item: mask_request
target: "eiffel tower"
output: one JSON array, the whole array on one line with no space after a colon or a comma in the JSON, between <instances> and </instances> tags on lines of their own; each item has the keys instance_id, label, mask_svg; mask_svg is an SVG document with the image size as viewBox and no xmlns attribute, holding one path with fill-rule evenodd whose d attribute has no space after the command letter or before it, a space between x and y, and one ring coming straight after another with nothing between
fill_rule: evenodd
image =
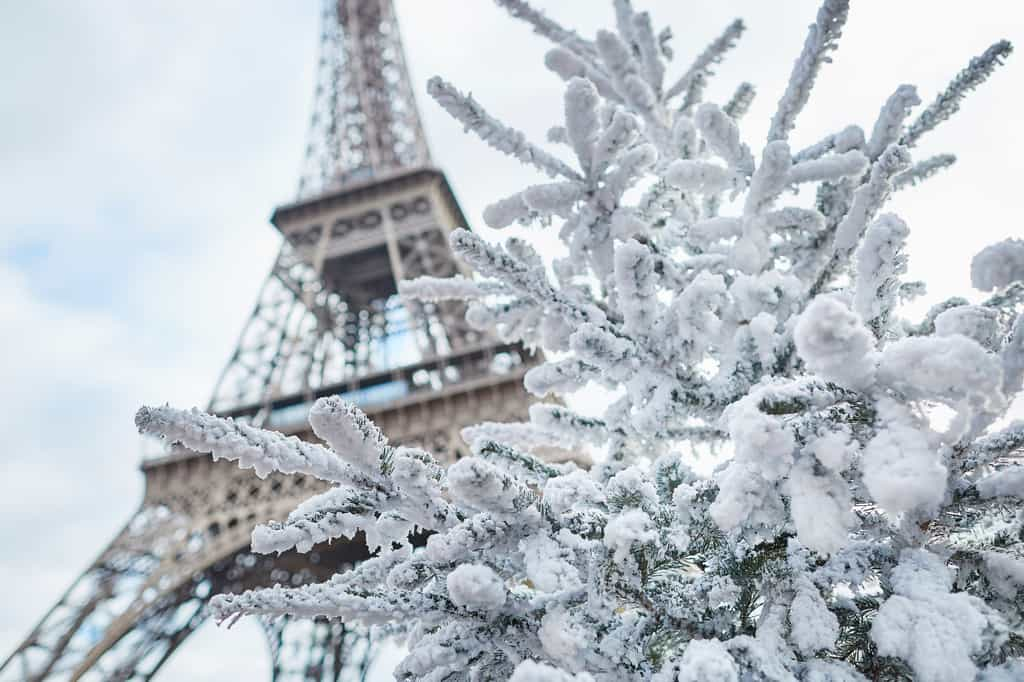
<instances>
[{"instance_id":1,"label":"eiffel tower","mask_svg":"<svg viewBox=\"0 0 1024 682\"><path fill-rule=\"evenodd\" d=\"M520 346L501 342L466 326L462 304L411 305L397 297L397 281L422 275L448 276L460 270L446 244L449 230L467 223L444 175L433 166L415 102L391 0L325 0L315 103L297 201L276 208L271 220L285 240L208 406L211 412L312 439L304 419L312 400L337 393L360 405L394 441L425 448L451 460L460 455L459 429L479 421L525 419L529 402L520 378L532 363ZM214 594L279 583L296 585L326 579L341 567L366 558L362 542L336 543L306 555L261 556L249 552L250 530L259 521L282 517L317 489L315 481L300 476L259 479L248 471L178 448L142 462L146 491L137 512L0 667L0 680L149 680L206 618L205 602ZM348 680L364 678L372 647L366 637L340 623L284 620L263 623L271 653L273 680Z\"/></svg>"}]
</instances>

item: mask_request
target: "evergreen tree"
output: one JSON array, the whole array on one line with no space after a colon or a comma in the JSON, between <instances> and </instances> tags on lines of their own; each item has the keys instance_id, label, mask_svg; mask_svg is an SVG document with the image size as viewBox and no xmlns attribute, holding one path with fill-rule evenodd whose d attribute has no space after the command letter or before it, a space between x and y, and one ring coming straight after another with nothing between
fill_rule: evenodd
<instances>
[{"instance_id":1,"label":"evergreen tree","mask_svg":"<svg viewBox=\"0 0 1024 682\"><path fill-rule=\"evenodd\" d=\"M805 149L792 150L788 138L847 20L848 0L825 0L807 36L760 153L754 154L737 127L755 93L744 83L724 106L702 101L706 81L745 28L735 21L678 78L669 77L671 34L625 0L614 0L617 27L587 40L518 0L497 2L555 44L544 63L565 81L564 120L548 136L565 154L547 152L440 78L430 80L429 93L471 133L550 177L488 206L488 225L557 225L568 254L549 263L524 239L491 244L465 229L452 233L451 246L480 277L405 282L403 295L424 301L467 300L470 324L548 351L549 360L526 374L526 388L541 398L525 424L481 424L463 432L474 454L445 469L426 451L392 445L359 409L336 398L320 399L309 416L323 447L194 411L143 407L136 418L139 429L257 471L310 474L335 485L279 521L256 528L252 548L261 553L299 550L362 531L374 557L322 584L216 596L212 607L222 621L248 614L322 616L379 625L406 638L408 653L395 672L400 679L555 681L902 680L997 682L1024 679L1024 424L1004 418L1024 379L1024 241L1011 240L982 250L972 264L972 284L991 295L978 304L951 298L914 323L900 317L900 303L921 293L922 284L905 280L907 223L882 209L891 194L952 164L949 154L915 161L911 154L922 136L951 116L1012 49L1001 41L973 60L932 103L913 116L921 101L913 86L897 87L868 131L851 124ZM560 399L596 383L616 396L600 419L577 415ZM536 453L550 446L601 451L593 467L547 463ZM729 455L709 478L694 474L692 454L714 448ZM425 548L413 550L409 535L416 529L430 533Z\"/></svg>"}]
</instances>

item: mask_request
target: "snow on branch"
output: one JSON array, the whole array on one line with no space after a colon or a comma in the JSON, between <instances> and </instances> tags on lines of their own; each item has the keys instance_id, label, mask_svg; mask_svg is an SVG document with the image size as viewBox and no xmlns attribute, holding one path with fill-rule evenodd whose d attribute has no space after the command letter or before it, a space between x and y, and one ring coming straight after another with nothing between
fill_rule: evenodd
<instances>
[{"instance_id":1,"label":"snow on branch","mask_svg":"<svg viewBox=\"0 0 1024 682\"><path fill-rule=\"evenodd\" d=\"M641 67L634 57L632 49L616 33L609 31L598 31L596 45L600 56L616 89L626 103L636 111L653 121L651 115L657 100L654 90L641 75Z\"/></svg>"},{"instance_id":2,"label":"snow on branch","mask_svg":"<svg viewBox=\"0 0 1024 682\"><path fill-rule=\"evenodd\" d=\"M679 160L672 163L665 175L665 180L679 189L692 191L702 194L716 194L736 187L740 181L736 174L728 168L712 162L692 160Z\"/></svg>"},{"instance_id":3,"label":"snow on branch","mask_svg":"<svg viewBox=\"0 0 1024 682\"><path fill-rule=\"evenodd\" d=\"M739 130L734 120L715 104L705 103L697 109L694 122L710 151L727 162L730 167L744 174L750 174L754 167L754 160L748 146L741 142Z\"/></svg>"},{"instance_id":4,"label":"snow on branch","mask_svg":"<svg viewBox=\"0 0 1024 682\"><path fill-rule=\"evenodd\" d=\"M835 50L849 11L849 0L826 0L818 11L815 23L810 25L803 49L795 63L786 89L779 102L776 113L773 117L768 137L769 141L788 139L789 133L795 126L796 118L807 102L821 66L830 60L829 52Z\"/></svg>"},{"instance_id":5,"label":"snow on branch","mask_svg":"<svg viewBox=\"0 0 1024 682\"><path fill-rule=\"evenodd\" d=\"M266 554L275 552L279 554L293 548L302 553L308 552L317 544L342 537L353 538L365 523L367 513L371 517L377 502L374 493L343 487L335 487L309 499L289 515L286 523L271 522L256 527L252 535L252 547L254 552Z\"/></svg>"},{"instance_id":6,"label":"snow on branch","mask_svg":"<svg viewBox=\"0 0 1024 682\"><path fill-rule=\"evenodd\" d=\"M891 145L872 166L870 176L867 182L856 190L851 207L837 228L833 248L834 253L840 256L846 255L856 247L868 223L884 204L891 192L893 178L910 166L910 156L906 148L898 145Z\"/></svg>"},{"instance_id":7,"label":"snow on branch","mask_svg":"<svg viewBox=\"0 0 1024 682\"><path fill-rule=\"evenodd\" d=\"M727 104L723 107L723 111L734 120L738 121L745 116L753 102L756 95L756 88L750 83L744 82L739 85Z\"/></svg>"},{"instance_id":8,"label":"snow on branch","mask_svg":"<svg viewBox=\"0 0 1024 682\"><path fill-rule=\"evenodd\" d=\"M582 389L588 382L597 380L602 376L599 369L576 358L570 358L563 360L546 363L530 369L524 377L524 386L529 392L538 397L543 397L551 393L566 395Z\"/></svg>"},{"instance_id":9,"label":"snow on branch","mask_svg":"<svg viewBox=\"0 0 1024 682\"><path fill-rule=\"evenodd\" d=\"M546 403L535 403L530 408L530 421L544 431L563 436L568 444L583 442L598 444L602 443L607 436L608 432L607 424L603 420L595 418L582 416L562 406Z\"/></svg>"},{"instance_id":10,"label":"snow on branch","mask_svg":"<svg viewBox=\"0 0 1024 682\"><path fill-rule=\"evenodd\" d=\"M899 140L903 129L904 121L912 108L921 102L915 87L911 85L901 85L889 98L882 108L866 146L865 152L870 160L875 160L891 144L895 143Z\"/></svg>"},{"instance_id":11,"label":"snow on branch","mask_svg":"<svg viewBox=\"0 0 1024 682\"><path fill-rule=\"evenodd\" d=\"M565 97L565 127L568 141L573 149L586 175L590 175L593 165L593 147L600 132L601 126L598 115L599 96L597 90L591 82L582 78L574 78L568 82Z\"/></svg>"},{"instance_id":12,"label":"snow on branch","mask_svg":"<svg viewBox=\"0 0 1024 682\"><path fill-rule=\"evenodd\" d=\"M987 465L998 458L1021 452L1024 448L1024 421L1019 420L1000 430L977 439L966 452L963 458L963 470L968 470Z\"/></svg>"},{"instance_id":13,"label":"snow on branch","mask_svg":"<svg viewBox=\"0 0 1024 682\"><path fill-rule=\"evenodd\" d=\"M594 306L577 304L556 290L545 278L542 271L529 268L513 258L504 250L487 244L478 236L464 229L458 229L451 232L450 239L452 249L485 276L494 277L504 281L516 290L535 299L539 303L549 304L576 320L601 324L607 318Z\"/></svg>"},{"instance_id":14,"label":"snow on branch","mask_svg":"<svg viewBox=\"0 0 1024 682\"><path fill-rule=\"evenodd\" d=\"M1010 238L984 248L972 258L971 269L971 284L980 291L990 291L1003 288L1015 282L1024 281L1024 240Z\"/></svg>"},{"instance_id":15,"label":"snow on branch","mask_svg":"<svg viewBox=\"0 0 1024 682\"><path fill-rule=\"evenodd\" d=\"M503 293L505 290L501 283L471 280L460 275L441 278L429 276L422 276L412 280L403 280L398 283L398 291L404 298L425 302L437 302L451 300L467 300L480 299L492 295Z\"/></svg>"},{"instance_id":16,"label":"snow on branch","mask_svg":"<svg viewBox=\"0 0 1024 682\"><path fill-rule=\"evenodd\" d=\"M911 167L895 176L892 181L894 191L910 186L915 186L932 176L953 165L957 159L954 154L940 154L915 163Z\"/></svg>"},{"instance_id":17,"label":"snow on branch","mask_svg":"<svg viewBox=\"0 0 1024 682\"><path fill-rule=\"evenodd\" d=\"M182 410L164 407L140 407L135 417L135 424L141 433L163 437L169 443L177 442L194 451L211 453L214 459L237 461L240 468L253 469L262 479L274 472L308 474L325 481L344 483L362 478L351 466L329 449L271 431L263 430L229 418L222 418L203 413L196 409Z\"/></svg>"},{"instance_id":18,"label":"snow on branch","mask_svg":"<svg viewBox=\"0 0 1024 682\"><path fill-rule=\"evenodd\" d=\"M798 184L810 182L837 181L844 177L856 177L862 175L868 167L868 158L861 152L857 150L851 150L838 154L828 155L794 164L790 169L787 178L788 184Z\"/></svg>"},{"instance_id":19,"label":"snow on branch","mask_svg":"<svg viewBox=\"0 0 1024 682\"><path fill-rule=\"evenodd\" d=\"M736 19L726 27L722 34L711 43L698 57L682 76L671 86L665 92L664 99L669 99L689 90L697 80L711 75L711 68L716 64L721 62L725 54L734 47L746 28L742 20Z\"/></svg>"},{"instance_id":20,"label":"snow on branch","mask_svg":"<svg viewBox=\"0 0 1024 682\"><path fill-rule=\"evenodd\" d=\"M359 470L372 477L379 474L381 458L387 449L387 440L373 422L355 405L336 397L332 396L318 399L310 410L309 421L316 435L328 443L337 455Z\"/></svg>"},{"instance_id":21,"label":"snow on branch","mask_svg":"<svg viewBox=\"0 0 1024 682\"><path fill-rule=\"evenodd\" d=\"M264 615L269 616L292 615L306 618L327 617L369 625L382 624L406 618L412 618L440 607L453 612L456 608L446 599L422 593L396 593L381 589L358 595L344 590L344 585L336 586L336 580L293 588L279 586L263 589L246 591L236 595L216 595L210 602L210 613L218 622L231 621L242 615Z\"/></svg>"},{"instance_id":22,"label":"snow on branch","mask_svg":"<svg viewBox=\"0 0 1024 682\"><path fill-rule=\"evenodd\" d=\"M577 53L565 48L557 47L548 51L545 57L545 64L547 68L556 74L564 81L568 81L574 78L584 78L592 82L602 96L611 101L621 102L622 98L606 74L591 62L581 57Z\"/></svg>"},{"instance_id":23,"label":"snow on branch","mask_svg":"<svg viewBox=\"0 0 1024 682\"><path fill-rule=\"evenodd\" d=\"M595 52L592 43L582 38L575 32L567 29L534 8L524 0L495 0L497 4L505 9L510 15L531 25L536 33L559 45L563 45L581 55L593 56Z\"/></svg>"},{"instance_id":24,"label":"snow on branch","mask_svg":"<svg viewBox=\"0 0 1024 682\"><path fill-rule=\"evenodd\" d=\"M888 319L898 302L899 276L906 272L906 258L902 251L910 231L904 221L894 214L883 214L870 224L863 240L856 253L854 310L872 329L877 337L881 337Z\"/></svg>"},{"instance_id":25,"label":"snow on branch","mask_svg":"<svg viewBox=\"0 0 1024 682\"><path fill-rule=\"evenodd\" d=\"M573 180L581 180L580 176L566 164L527 141L523 133L508 127L488 114L471 96L463 94L439 77L433 77L428 82L428 93L454 118L464 125L465 129L473 132L491 147L516 158L525 164L531 165L552 177L560 175Z\"/></svg>"},{"instance_id":26,"label":"snow on branch","mask_svg":"<svg viewBox=\"0 0 1024 682\"><path fill-rule=\"evenodd\" d=\"M793 163L799 163L818 158L831 151L842 153L852 150L862 150L866 144L863 131L859 126L851 125L837 133L831 134L794 154Z\"/></svg>"},{"instance_id":27,"label":"snow on branch","mask_svg":"<svg viewBox=\"0 0 1024 682\"><path fill-rule=\"evenodd\" d=\"M797 350L809 370L826 380L848 388L862 388L873 384L876 360L874 353L875 339L863 325L862 319L841 301L831 296L819 296L813 300L801 316L794 331L794 337Z\"/></svg>"},{"instance_id":28,"label":"snow on branch","mask_svg":"<svg viewBox=\"0 0 1024 682\"><path fill-rule=\"evenodd\" d=\"M961 101L972 91L989 78L994 71L1012 52L1012 46L1007 40L1002 40L989 47L982 55L972 58L967 67L956 76L942 93L929 105L907 129L899 142L904 146L913 147L922 136L959 111Z\"/></svg>"},{"instance_id":29,"label":"snow on branch","mask_svg":"<svg viewBox=\"0 0 1024 682\"><path fill-rule=\"evenodd\" d=\"M478 436L473 442L473 450L474 454L484 460L498 465L512 472L539 480L546 480L564 473L563 469L546 463L536 456L519 450L502 442L485 438Z\"/></svg>"},{"instance_id":30,"label":"snow on branch","mask_svg":"<svg viewBox=\"0 0 1024 682\"><path fill-rule=\"evenodd\" d=\"M650 83L656 93L660 93L663 86L665 68L662 58L661 48L654 33L649 12L639 12L632 17L632 31L634 43L640 54L640 58L646 80Z\"/></svg>"},{"instance_id":31,"label":"snow on branch","mask_svg":"<svg viewBox=\"0 0 1024 682\"><path fill-rule=\"evenodd\" d=\"M540 448L560 447L564 445L565 441L556 435L544 431L533 424L513 422L509 423L493 422L483 422L476 425L463 428L460 434L464 441L468 443L473 447L475 443L485 441L506 444L528 450Z\"/></svg>"}]
</instances>

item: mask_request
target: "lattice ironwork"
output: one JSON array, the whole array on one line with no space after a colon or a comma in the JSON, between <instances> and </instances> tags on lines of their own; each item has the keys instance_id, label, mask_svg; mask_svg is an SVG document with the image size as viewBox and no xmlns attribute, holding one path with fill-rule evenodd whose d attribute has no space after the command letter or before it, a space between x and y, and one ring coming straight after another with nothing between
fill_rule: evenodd
<instances>
[{"instance_id":1,"label":"lattice ironwork","mask_svg":"<svg viewBox=\"0 0 1024 682\"><path fill-rule=\"evenodd\" d=\"M391 0L326 0L323 5L317 82L309 136L299 190L300 199L355 181L363 181L402 169L429 166L430 156L406 65L399 29Z\"/></svg>"},{"instance_id":2,"label":"lattice ironwork","mask_svg":"<svg viewBox=\"0 0 1024 682\"><path fill-rule=\"evenodd\" d=\"M279 209L274 218L286 239L212 396L210 411L237 416L244 414L258 424L274 423L274 412L298 403L306 403L325 392L348 392L366 388L405 367L437 360L483 344L489 347L495 342L467 327L462 303L409 305L396 294L399 280L423 275L450 276L459 270L447 243L448 231L463 221L443 175L430 168L392 176L386 180L343 190ZM388 396L384 387L375 388L374 400L402 397L417 387L392 384L393 394Z\"/></svg>"},{"instance_id":3,"label":"lattice ironwork","mask_svg":"<svg viewBox=\"0 0 1024 682\"><path fill-rule=\"evenodd\" d=\"M432 168L410 88L393 8L388 0L331 0L325 3L320 75L306 168L297 202L278 208L272 219L285 241L212 397L210 411L311 438L304 421L312 399L337 393L359 404L396 443L421 446L450 461L464 454L459 429L481 421L525 420L529 403L521 378L532 361L517 344L505 344L467 327L462 304L404 306L397 294L397 282L422 275L447 276L458 272L446 238L452 228L467 224L442 173ZM364 559L362 540L334 544L307 555L258 556L249 551L250 529L259 522L283 517L318 488L304 477L273 476L261 481L250 472L179 449L143 464L147 489L140 509L0 668L0 682L31 680L149 680L206 617L204 606L212 594L280 583L298 584L326 579L345 564ZM266 621L274 681L360 680L374 650L365 633L336 622Z\"/></svg>"},{"instance_id":4,"label":"lattice ironwork","mask_svg":"<svg viewBox=\"0 0 1024 682\"><path fill-rule=\"evenodd\" d=\"M357 543L333 545L309 557L294 554L271 558L249 552L250 528L261 518L281 517L316 489L313 481L302 477L273 476L262 480L250 473L188 453L176 453L165 462L146 465L147 490L142 507L102 553L77 580L0 670L0 680L149 680L180 644L206 620L205 603L212 594L280 583L300 584L328 579L341 565L365 558L365 548ZM308 640L301 659L335 661L334 652L343 644L358 648L360 635L354 635L339 624L329 624L330 636ZM335 679L294 673L294 665L279 655L286 652L272 649L277 680ZM348 680L365 668L365 663L355 658Z\"/></svg>"},{"instance_id":5,"label":"lattice ironwork","mask_svg":"<svg viewBox=\"0 0 1024 682\"><path fill-rule=\"evenodd\" d=\"M263 621L264 629L273 657L272 679L276 681L316 679L333 682L345 682L349 680L364 679L373 659L372 640L355 634L342 623L324 619L310 620L285 618Z\"/></svg>"}]
</instances>

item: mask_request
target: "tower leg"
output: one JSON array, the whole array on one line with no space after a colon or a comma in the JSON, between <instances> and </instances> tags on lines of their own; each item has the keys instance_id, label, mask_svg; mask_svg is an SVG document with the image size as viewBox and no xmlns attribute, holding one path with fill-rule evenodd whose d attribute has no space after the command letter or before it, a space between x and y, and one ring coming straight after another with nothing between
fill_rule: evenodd
<instances>
[{"instance_id":1,"label":"tower leg","mask_svg":"<svg viewBox=\"0 0 1024 682\"><path fill-rule=\"evenodd\" d=\"M262 623L272 654L272 682L360 682L365 679L372 659L372 644L369 637L365 632L351 628L342 623L319 619L312 621L284 617L273 619L264 619Z\"/></svg>"}]
</instances>

